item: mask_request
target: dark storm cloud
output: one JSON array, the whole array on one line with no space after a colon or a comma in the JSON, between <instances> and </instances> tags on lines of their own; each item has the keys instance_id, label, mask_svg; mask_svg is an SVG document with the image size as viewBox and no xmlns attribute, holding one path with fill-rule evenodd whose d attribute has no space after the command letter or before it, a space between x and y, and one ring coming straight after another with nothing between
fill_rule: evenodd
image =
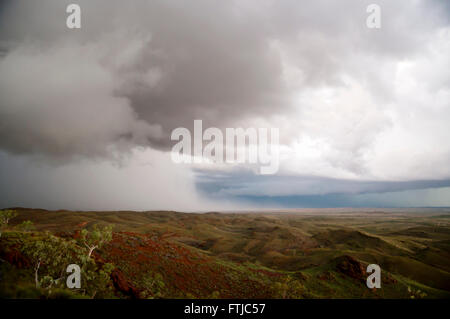
<instances>
[{"instance_id":1,"label":"dark storm cloud","mask_svg":"<svg viewBox=\"0 0 450 319\"><path fill-rule=\"evenodd\" d=\"M108 203L116 208L144 207L194 207L207 205L195 194L194 181L202 194L221 199L245 199L251 202L297 205L360 205L377 202L378 197L405 191L421 200L426 195L431 204L448 204L449 154L448 138L449 94L449 13L447 1L377 1L382 10L382 29L373 30L366 27L367 6L374 1L220 0L132 0L78 0L82 13L82 30L70 30L65 26L67 0L0 0L0 169L5 177L0 184L1 202L4 206L25 204L46 207L105 207L108 197L115 197ZM242 166L203 171L194 178L190 167L175 165L166 151L173 145L169 133L176 127L192 128L194 119L203 119L203 127L280 127L280 176L263 177L241 172ZM433 196L414 193L431 188ZM172 193L179 195L180 201L174 201Z\"/></svg>"},{"instance_id":2,"label":"dark storm cloud","mask_svg":"<svg viewBox=\"0 0 450 319\"><path fill-rule=\"evenodd\" d=\"M198 177L196 184L199 191L211 198L234 200L239 200L263 206L267 205L275 207L313 207L360 206L368 206L368 200L358 201L358 197L371 196L375 194L380 194L450 187L450 180L434 180L396 181L373 181L348 180L310 176L288 176L284 175L270 176L258 176L243 170L232 173L214 172L197 170ZM379 200L378 204L372 201L370 206L389 206L385 201Z\"/></svg>"},{"instance_id":3,"label":"dark storm cloud","mask_svg":"<svg viewBox=\"0 0 450 319\"><path fill-rule=\"evenodd\" d=\"M1 110L0 147L17 153L40 152L54 156L107 154L110 148L124 150L127 146L146 145L166 149L170 144L169 133L175 126L191 127L195 118L203 119L206 125L220 127L251 123L254 118L268 118L288 111L292 105L291 92L302 88L327 84L342 85L342 74L349 73L377 89L383 85L373 66L362 72L360 66L368 61L354 59L353 53L374 55L382 59L410 55L420 49L421 39L428 29L445 22L440 12L426 2L411 5L407 2L381 1L386 27L375 35L365 27L367 1L309 1L131 1L78 1L82 9L82 29L74 31L65 27L65 6L72 1L6 1L1 9L0 42L9 46L2 49L0 99ZM286 80L286 61L302 75L295 85ZM83 91L76 88L83 83L90 89ZM61 78L67 80L55 85ZM39 90L29 90L36 85ZM91 129L98 122L97 129Z\"/></svg>"},{"instance_id":4,"label":"dark storm cloud","mask_svg":"<svg viewBox=\"0 0 450 319\"><path fill-rule=\"evenodd\" d=\"M65 26L65 2L50 1L35 3L18 1L7 7L3 14L1 38L14 43L8 54L0 63L3 80L1 87L3 118L1 147L16 152L42 152L58 156L72 153L86 155L104 152L105 147L127 140L136 145L136 129L155 146L167 146L170 142L169 133L174 127L191 125L194 117L217 123L254 114L268 113L276 105L283 106L283 85L280 80L281 70L279 56L270 50L266 32L260 31L252 14L240 16L233 3L204 1L192 3L172 1L138 1L128 5L118 1L79 2L83 15L82 30L71 33ZM85 124L71 125L74 133L65 140L46 133L47 127L62 121L61 127L56 126L52 133L64 132L63 127L78 119ZM107 123L97 132L105 138L97 138L90 129L96 120L102 121L108 112L117 122L108 127ZM146 133L145 125L163 128L165 135ZM42 87L26 100L21 95L31 95L26 91L36 83ZM76 94L87 103L103 103L87 108L79 104ZM83 92L77 88L82 82L93 89ZM119 115L114 116L115 111L125 113L125 123L120 123ZM59 96L67 96L70 106L62 105ZM69 78L65 86L53 84L62 78ZM27 124L22 137L17 128ZM41 112L41 116L29 118L35 112ZM21 64L30 66L32 70L22 68ZM13 108L24 112L7 112ZM66 141L68 147L60 146ZM75 74L81 68L83 73ZM98 92L96 86L103 86Z\"/></svg>"}]
</instances>

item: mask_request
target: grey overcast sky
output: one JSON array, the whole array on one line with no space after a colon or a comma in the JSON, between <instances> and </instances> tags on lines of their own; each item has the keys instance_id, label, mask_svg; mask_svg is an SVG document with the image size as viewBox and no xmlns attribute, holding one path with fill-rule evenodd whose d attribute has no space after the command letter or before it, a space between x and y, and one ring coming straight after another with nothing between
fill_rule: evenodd
<instances>
[{"instance_id":1,"label":"grey overcast sky","mask_svg":"<svg viewBox=\"0 0 450 319\"><path fill-rule=\"evenodd\" d=\"M213 210L256 207L413 206L450 206L450 6L448 1L430 0L379 1L349 0L334 1L262 0L190 0L142 0L50 1L0 0L0 207L22 206L56 209ZM193 128L194 119L202 119L204 127L276 127L280 129L280 169L276 175L260 175L249 165L175 164L170 157L170 132L177 127ZM366 26L367 6L373 2L381 7L381 29L371 29ZM81 6L81 29L68 29L66 8L72 2Z\"/></svg>"}]
</instances>

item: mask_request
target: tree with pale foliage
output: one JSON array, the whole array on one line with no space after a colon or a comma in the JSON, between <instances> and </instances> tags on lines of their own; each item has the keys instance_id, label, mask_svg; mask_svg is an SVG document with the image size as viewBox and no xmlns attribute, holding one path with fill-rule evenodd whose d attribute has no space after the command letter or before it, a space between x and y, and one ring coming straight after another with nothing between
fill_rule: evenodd
<instances>
[{"instance_id":1,"label":"tree with pale foliage","mask_svg":"<svg viewBox=\"0 0 450 319\"><path fill-rule=\"evenodd\" d=\"M49 297L55 289L66 289L67 270L67 266L71 264L75 264L79 266L81 270L81 287L76 289L76 293L91 297L107 298L111 296L113 287L110 276L114 266L108 263L97 264L93 258L88 257L83 248L76 244L76 240L60 238L48 232L35 234L33 237L28 234L22 234L23 238L22 252L32 264L34 272L34 279L36 288L43 290Z\"/></svg>"},{"instance_id":2,"label":"tree with pale foliage","mask_svg":"<svg viewBox=\"0 0 450 319\"><path fill-rule=\"evenodd\" d=\"M105 244L112 240L112 226L105 226L103 229L95 225L92 230L83 229L80 234L81 235L80 240L83 245L88 249L88 257L91 257L93 250L101 248Z\"/></svg>"},{"instance_id":3,"label":"tree with pale foliage","mask_svg":"<svg viewBox=\"0 0 450 319\"><path fill-rule=\"evenodd\" d=\"M20 224L16 226L18 229L24 232L28 232L33 230L34 229L34 225L32 221L26 220L28 221L24 221Z\"/></svg>"},{"instance_id":4,"label":"tree with pale foliage","mask_svg":"<svg viewBox=\"0 0 450 319\"><path fill-rule=\"evenodd\" d=\"M274 283L272 287L275 298L286 299L297 299L303 297L304 289L303 285L297 280L290 276L287 276L280 280Z\"/></svg>"},{"instance_id":5,"label":"tree with pale foliage","mask_svg":"<svg viewBox=\"0 0 450 319\"><path fill-rule=\"evenodd\" d=\"M32 240L27 240L22 247L22 251L33 264L35 281L36 288L49 288L60 283L66 274L66 269L67 265L73 263L73 258L78 254L77 250L82 250L75 245L74 241L68 241L47 232L39 237ZM44 276L39 276L41 272Z\"/></svg>"},{"instance_id":6,"label":"tree with pale foliage","mask_svg":"<svg viewBox=\"0 0 450 319\"><path fill-rule=\"evenodd\" d=\"M17 212L16 212L13 210L1 210L0 213L0 237L1 235L1 230L7 227L11 219L17 216Z\"/></svg>"}]
</instances>

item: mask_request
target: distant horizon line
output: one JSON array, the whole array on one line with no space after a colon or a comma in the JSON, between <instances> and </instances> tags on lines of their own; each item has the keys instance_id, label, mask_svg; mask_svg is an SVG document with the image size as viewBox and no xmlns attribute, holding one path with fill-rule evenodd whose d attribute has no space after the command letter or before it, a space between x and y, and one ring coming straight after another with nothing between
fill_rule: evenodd
<instances>
[{"instance_id":1,"label":"distant horizon line","mask_svg":"<svg viewBox=\"0 0 450 319\"><path fill-rule=\"evenodd\" d=\"M346 207L317 207L279 208L250 208L214 210L188 210L184 211L167 209L158 209L142 210L124 209L114 210L108 209L102 210L92 209L94 210L84 209L53 209L30 207L14 206L16 207L5 207L0 209L1 210L32 210L54 212L133 212L163 212L186 213L248 213L267 212L280 213L284 212L319 211L323 211L336 212L340 211L351 210L354 212L367 212L367 210L381 211L386 210L396 211L397 210L415 210L422 209L433 210L450 209L450 206L420 206L398 207L354 207L350 206Z\"/></svg>"}]
</instances>

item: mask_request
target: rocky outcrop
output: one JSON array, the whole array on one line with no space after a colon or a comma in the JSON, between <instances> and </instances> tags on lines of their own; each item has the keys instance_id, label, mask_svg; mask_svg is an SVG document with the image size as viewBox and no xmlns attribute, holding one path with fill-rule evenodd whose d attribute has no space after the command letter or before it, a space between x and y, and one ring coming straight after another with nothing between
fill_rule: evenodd
<instances>
[{"instance_id":1,"label":"rocky outcrop","mask_svg":"<svg viewBox=\"0 0 450 319\"><path fill-rule=\"evenodd\" d=\"M0 248L0 258L15 266L19 268L26 268L30 266L30 264L28 260L19 250L13 249L1 250Z\"/></svg>"},{"instance_id":2,"label":"rocky outcrop","mask_svg":"<svg viewBox=\"0 0 450 319\"><path fill-rule=\"evenodd\" d=\"M140 292L135 288L125 279L123 275L119 269L114 269L111 274L111 278L116 289L126 295L132 298L139 298L140 296Z\"/></svg>"},{"instance_id":3,"label":"rocky outcrop","mask_svg":"<svg viewBox=\"0 0 450 319\"><path fill-rule=\"evenodd\" d=\"M364 278L366 273L365 268L362 263L359 262L359 261L352 257L348 255L344 255L339 257L335 259L336 265L336 270L341 273L352 278L357 279L362 279Z\"/></svg>"}]
</instances>

